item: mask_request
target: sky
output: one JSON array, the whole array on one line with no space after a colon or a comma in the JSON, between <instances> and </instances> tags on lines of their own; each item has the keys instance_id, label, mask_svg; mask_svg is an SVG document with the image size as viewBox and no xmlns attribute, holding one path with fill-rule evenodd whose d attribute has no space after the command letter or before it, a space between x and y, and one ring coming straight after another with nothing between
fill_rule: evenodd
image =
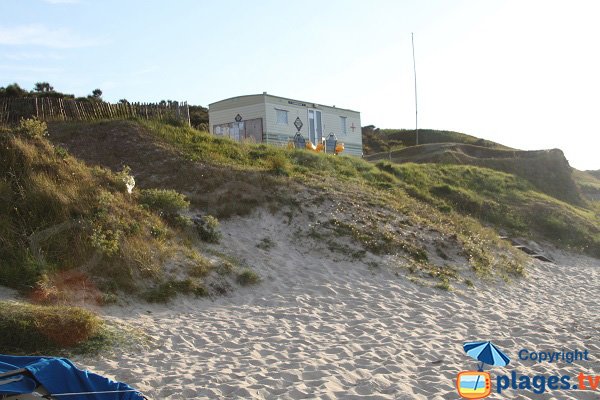
<instances>
[{"instance_id":1,"label":"sky","mask_svg":"<svg viewBox=\"0 0 600 400\"><path fill-rule=\"evenodd\" d=\"M386 128L427 128L459 131L525 150L561 148L572 166L581 169L600 169L600 51L599 1L471 0L306 0L302 1L114 0L0 0L0 87L15 82L29 90L38 82L49 82L59 91L85 97L98 87L107 101L127 100L152 102L171 99L204 106L229 97L264 92L290 98L361 111L362 124ZM415 88L411 36L414 32L418 117L415 122Z\"/></svg>"}]
</instances>

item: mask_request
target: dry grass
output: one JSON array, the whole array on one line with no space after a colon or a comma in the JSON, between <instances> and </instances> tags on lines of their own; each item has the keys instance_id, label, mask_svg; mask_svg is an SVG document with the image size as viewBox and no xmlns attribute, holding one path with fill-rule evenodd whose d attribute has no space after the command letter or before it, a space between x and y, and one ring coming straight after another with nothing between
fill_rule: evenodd
<instances>
[{"instance_id":1,"label":"dry grass","mask_svg":"<svg viewBox=\"0 0 600 400\"><path fill-rule=\"evenodd\" d=\"M8 353L18 352L33 353L39 353L58 349L74 347L101 333L102 329L102 321L94 314L82 308L62 306L40 306L17 302L10 302L2 301L0 305L0 330L5 333L0 336L0 351Z\"/></svg>"},{"instance_id":2,"label":"dry grass","mask_svg":"<svg viewBox=\"0 0 600 400\"><path fill-rule=\"evenodd\" d=\"M72 156L56 151L55 147L42 136L7 132L0 136L0 236L2 243L0 254L2 265L0 272L0 284L33 293L33 298L44 302L77 300L81 295L82 286L87 288L89 299L96 299L101 302L107 297L103 294L116 295L120 290L135 293L145 288L149 282L161 282L170 278L163 267L168 260L176 258L180 264L193 268L196 263L193 253L197 252L184 243L185 234L169 226L166 219L153 213L139 202L137 196L128 194L121 176L103 168L87 166ZM65 276L76 269L81 276L77 279L65 280ZM161 210L172 206L171 197L167 196L167 203L160 203ZM181 195L177 194L175 200L185 203Z\"/></svg>"}]
</instances>

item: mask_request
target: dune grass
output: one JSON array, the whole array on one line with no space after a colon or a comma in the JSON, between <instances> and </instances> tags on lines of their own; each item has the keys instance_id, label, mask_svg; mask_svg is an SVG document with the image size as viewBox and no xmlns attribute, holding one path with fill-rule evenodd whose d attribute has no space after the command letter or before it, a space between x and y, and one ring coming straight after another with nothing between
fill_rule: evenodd
<instances>
[{"instance_id":1,"label":"dune grass","mask_svg":"<svg viewBox=\"0 0 600 400\"><path fill-rule=\"evenodd\" d=\"M393 181L393 177L381 171L374 166L355 157L343 156L334 157L321 153L317 153L301 150L281 148L264 144L239 143L227 138L218 137L187 127L174 126L154 121L140 120L140 124L157 137L174 146L190 160L207 162L216 165L266 172L281 176L289 176L297 178L313 177L325 174L344 180L355 179L383 186Z\"/></svg>"},{"instance_id":2,"label":"dune grass","mask_svg":"<svg viewBox=\"0 0 600 400\"><path fill-rule=\"evenodd\" d=\"M414 197L433 205L442 211L454 210L505 230L512 234L548 240L561 247L582 251L595 256L600 256L600 217L592 209L575 206L539 192L531 183L513 175L485 168L459 165L415 164L410 163L396 164L380 161L376 165L381 169L398 177L401 186Z\"/></svg>"},{"instance_id":3,"label":"dune grass","mask_svg":"<svg viewBox=\"0 0 600 400\"><path fill-rule=\"evenodd\" d=\"M0 301L0 329L3 333L0 337L0 351L4 353L33 354L53 354L62 350L81 351L91 352L93 348L90 343L100 343L107 342L105 327L101 319L91 312L82 308L66 306L44 306L12 301Z\"/></svg>"},{"instance_id":4,"label":"dune grass","mask_svg":"<svg viewBox=\"0 0 600 400\"><path fill-rule=\"evenodd\" d=\"M363 141L363 147L366 155L371 155L379 153L392 151L416 145L416 135L415 130L405 129L380 129L372 126L362 127ZM427 129L419 129L419 144L440 143L455 143L468 144L497 149L510 149L498 143L479 138L459 132Z\"/></svg>"},{"instance_id":5,"label":"dune grass","mask_svg":"<svg viewBox=\"0 0 600 400\"><path fill-rule=\"evenodd\" d=\"M228 206L231 210L219 209L219 216L242 215L259 206L289 211L292 219L294 209L303 209L293 195L298 186L314 189L317 198L344 204L347 210L351 209L354 220L328 219L330 233L351 237L363 246L356 254L368 251L378 254L394 254L400 251L434 275L439 275L426 256L426 251L417 241L401 238L402 230L389 226L386 215L379 216L372 211L382 207L407 217L405 223L425 231L435 231L457 243L475 271L482 276L497 273L520 275L524 273L523 260L498 238L498 234L483 225L490 225L519 235L550 240L560 246L579 249L592 254L598 248L597 221L589 209L570 205L538 192L530 183L513 175L473 166L457 166L373 163L354 157L329 155L302 150L282 148L263 144L240 143L190 128L151 121L97 122L92 124L121 124L114 129L140 128L158 142L173 150L184 160L190 160L209 167L205 198L212 189L222 204L224 193L221 188L243 187L244 201L232 201ZM137 197L147 205L140 210L151 215L148 220L158 222L150 227L150 236L164 246L173 236L172 229L152 212L156 197L167 198L161 193L152 193L155 199L149 202ZM183 285L171 279L162 281L145 294L150 297L172 297L173 288L182 287L202 292L203 285ZM114 252L111 243L119 243L124 236L112 230L111 234L97 235L96 240L100 246ZM209 199L195 199L197 208L210 203ZM54 150L55 157L64 162L64 152ZM118 199L126 195L113 189L110 194Z\"/></svg>"},{"instance_id":6,"label":"dune grass","mask_svg":"<svg viewBox=\"0 0 600 400\"><path fill-rule=\"evenodd\" d=\"M585 171L573 170L573 177L581 192L587 199L589 201L593 203L596 208L600 205L600 173L597 171Z\"/></svg>"},{"instance_id":7,"label":"dune grass","mask_svg":"<svg viewBox=\"0 0 600 400\"><path fill-rule=\"evenodd\" d=\"M83 286L100 304L119 290L134 294L149 285L161 283L166 279L164 265L170 259L177 258L178 263L194 268L201 256L184 240L185 236L160 214L165 210L169 213L187 204L181 195L174 193L128 193L122 176L106 169L88 166L71 156L63 149L53 146L39 131L39 123L32 128L25 124L18 129L5 131L0 136L0 264L0 284L35 294L37 299L66 301L67 293L79 293ZM69 276L69 271L78 269L82 271L77 277Z\"/></svg>"},{"instance_id":8,"label":"dune grass","mask_svg":"<svg viewBox=\"0 0 600 400\"><path fill-rule=\"evenodd\" d=\"M384 217L374 217L373 210L379 207L389 208L407 216L411 224L422 226L424 230L431 229L454 238L463 249L475 271L484 276L496 273L523 275L523 259L513 253L513 263L496 257L495 253L512 250L491 231L481 226L474 220L468 220L449 209L444 212L412 196L406 190L398 176L361 159L348 156L334 156L302 150L282 148L261 144L239 143L185 127L178 127L150 121L139 121L149 132L181 152L186 158L210 164L226 166L231 168L258 172L261 177L277 176L278 180L273 181L278 188L289 186L290 182L298 182L320 191L322 200L331 200L340 204L348 202L347 207L353 207L354 221L329 220L320 225L335 235L343 235L358 241L364 249L354 252L362 255L366 250L380 255L387 254L406 253L408 257L429 269L426 252L419 244L399 237L400 233L385 227L387 223ZM298 205L290 204L289 197L284 197L278 207L294 209ZM359 198L366 206L357 208ZM313 236L322 234L313 231ZM228 177L224 176L224 185Z\"/></svg>"},{"instance_id":9,"label":"dune grass","mask_svg":"<svg viewBox=\"0 0 600 400\"><path fill-rule=\"evenodd\" d=\"M261 144L239 143L185 127L175 127L155 122L141 121L143 125L151 132L176 147L191 159L241 168L247 168L290 177L300 181L326 189L322 184L324 176L337 181L369 186L379 192L395 193L392 202L399 203L402 210L416 210L422 220L436 221L431 223L439 229L442 220L455 218L448 213L456 213L520 236L547 240L560 247L578 250L594 255L600 255L599 217L592 209L566 203L541 192L526 180L511 174L475 166L423 164L395 164L383 161L370 163L355 157L341 156L335 157L303 150L277 148ZM455 132L425 130L422 137L425 142L448 141L482 145L498 150L509 150L504 146ZM411 136L409 131L383 131L384 135ZM423 203L433 206L435 210L433 215L423 208ZM465 225L459 222L456 229Z\"/></svg>"}]
</instances>

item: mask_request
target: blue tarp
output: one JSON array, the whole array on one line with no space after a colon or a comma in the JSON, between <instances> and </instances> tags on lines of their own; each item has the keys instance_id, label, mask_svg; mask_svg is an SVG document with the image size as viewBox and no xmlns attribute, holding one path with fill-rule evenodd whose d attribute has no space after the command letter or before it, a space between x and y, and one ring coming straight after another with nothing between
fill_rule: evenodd
<instances>
[{"instance_id":1,"label":"blue tarp","mask_svg":"<svg viewBox=\"0 0 600 400\"><path fill-rule=\"evenodd\" d=\"M85 370L80 370L70 361L64 358L13 356L0 355L0 373L25 368L32 374L33 378L22 375L0 379L0 394L20 394L31 393L38 384L42 385L51 395L56 395L59 399L74 400L141 400L145 398L138 392L134 392L132 387L124 383L118 382ZM92 392L112 392L120 393L89 393Z\"/></svg>"}]
</instances>

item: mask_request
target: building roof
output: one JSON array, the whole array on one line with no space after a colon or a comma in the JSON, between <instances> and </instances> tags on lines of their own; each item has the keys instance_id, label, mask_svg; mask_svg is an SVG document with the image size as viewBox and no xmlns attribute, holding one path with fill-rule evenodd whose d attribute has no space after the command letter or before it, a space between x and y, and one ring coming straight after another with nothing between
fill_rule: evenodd
<instances>
[{"instance_id":1,"label":"building roof","mask_svg":"<svg viewBox=\"0 0 600 400\"><path fill-rule=\"evenodd\" d=\"M305 101L298 100L286 97L272 95L265 92L261 94L244 95L240 96L236 96L218 101L209 104L209 109L211 105L219 103L230 100L259 96L264 97L270 97L285 100L292 101L298 103L316 105L324 107L357 113L361 113L359 111L343 108L332 106L325 105L313 102Z\"/></svg>"}]
</instances>

